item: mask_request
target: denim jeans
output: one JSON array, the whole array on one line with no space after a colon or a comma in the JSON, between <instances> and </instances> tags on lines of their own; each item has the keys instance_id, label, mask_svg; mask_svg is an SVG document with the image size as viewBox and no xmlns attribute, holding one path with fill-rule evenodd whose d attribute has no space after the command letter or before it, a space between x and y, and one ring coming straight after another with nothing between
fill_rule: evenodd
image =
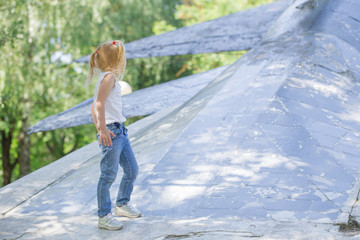
<instances>
[{"instance_id":1,"label":"denim jeans","mask_svg":"<svg viewBox=\"0 0 360 240\"><path fill-rule=\"evenodd\" d=\"M113 146L106 146L99 144L102 152L102 158L100 164L101 173L97 188L98 212L98 217L103 217L111 212L111 202L109 190L117 175L119 164L123 170L123 176L119 188L116 203L119 207L126 204L130 201L130 196L133 190L133 185L138 173L138 165L127 136L127 129L123 126L125 124L113 123L105 126L115 134L115 137L111 136ZM97 135L100 144L99 134L97 134Z\"/></svg>"}]
</instances>

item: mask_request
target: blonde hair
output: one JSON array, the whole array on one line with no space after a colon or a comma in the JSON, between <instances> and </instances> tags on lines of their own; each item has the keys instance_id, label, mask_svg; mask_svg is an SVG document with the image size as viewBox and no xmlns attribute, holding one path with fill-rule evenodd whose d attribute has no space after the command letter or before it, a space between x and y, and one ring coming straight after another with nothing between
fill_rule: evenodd
<instances>
[{"instance_id":1,"label":"blonde hair","mask_svg":"<svg viewBox=\"0 0 360 240\"><path fill-rule=\"evenodd\" d=\"M103 43L104 44L99 45L95 52L91 54L90 60L90 64L88 81L91 82L95 74L95 70L98 69L103 72L110 71L116 74L119 81L121 81L123 78L126 66L126 61L125 48L123 42L118 40L114 40L116 41L111 41Z\"/></svg>"}]
</instances>

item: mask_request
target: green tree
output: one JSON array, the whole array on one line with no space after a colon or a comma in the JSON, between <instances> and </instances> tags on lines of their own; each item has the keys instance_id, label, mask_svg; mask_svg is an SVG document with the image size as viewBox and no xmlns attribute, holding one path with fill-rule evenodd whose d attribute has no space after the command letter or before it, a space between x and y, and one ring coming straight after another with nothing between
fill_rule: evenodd
<instances>
[{"instance_id":1,"label":"green tree","mask_svg":"<svg viewBox=\"0 0 360 240\"><path fill-rule=\"evenodd\" d=\"M18 166L18 176L23 176L31 172L31 140L27 132L32 120L38 116L44 117L46 114L53 113L54 107L61 104L61 108L71 106L58 99L69 99L69 94L82 96L84 91L81 82L77 81L74 69L50 58L57 51L66 50L67 46L61 42L61 29L57 21L64 17L61 13L62 8L53 1L36 2L28 1L8 1L1 6L1 49L3 56L0 61L1 83L0 113L1 153L1 157L3 172L3 185L10 183L13 178L13 170ZM68 2L68 10L72 7ZM73 101L67 101L73 105Z\"/></svg>"}]
</instances>

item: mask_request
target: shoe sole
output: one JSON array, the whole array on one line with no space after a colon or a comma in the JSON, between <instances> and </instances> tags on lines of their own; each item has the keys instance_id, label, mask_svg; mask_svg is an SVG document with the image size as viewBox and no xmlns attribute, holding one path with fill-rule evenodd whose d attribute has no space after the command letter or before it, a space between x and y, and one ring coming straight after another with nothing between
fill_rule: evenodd
<instances>
[{"instance_id":1,"label":"shoe sole","mask_svg":"<svg viewBox=\"0 0 360 240\"><path fill-rule=\"evenodd\" d=\"M103 229L113 231L119 230L123 229L123 226L116 228L111 228L104 226L98 225L99 230L100 229Z\"/></svg>"},{"instance_id":2,"label":"shoe sole","mask_svg":"<svg viewBox=\"0 0 360 240\"><path fill-rule=\"evenodd\" d=\"M127 215L117 214L115 213L116 216L122 217L133 218L137 218L141 217L141 213L140 215Z\"/></svg>"}]
</instances>

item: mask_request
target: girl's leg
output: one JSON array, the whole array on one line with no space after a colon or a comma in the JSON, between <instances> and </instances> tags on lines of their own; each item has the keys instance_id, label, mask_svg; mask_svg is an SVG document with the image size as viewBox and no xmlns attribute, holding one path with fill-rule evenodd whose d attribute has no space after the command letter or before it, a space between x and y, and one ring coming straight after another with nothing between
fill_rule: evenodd
<instances>
[{"instance_id":1,"label":"girl's leg","mask_svg":"<svg viewBox=\"0 0 360 240\"><path fill-rule=\"evenodd\" d=\"M101 145L100 146L102 150L102 158L100 163L101 173L97 188L98 212L98 216L101 218L105 216L111 212L111 203L110 194L109 190L112 184L115 180L117 175L120 153L121 149L120 148L120 142L118 138L112 140L113 146L106 147Z\"/></svg>"},{"instance_id":2,"label":"girl's leg","mask_svg":"<svg viewBox=\"0 0 360 240\"><path fill-rule=\"evenodd\" d=\"M120 207L126 204L130 201L130 197L133 190L134 182L135 181L138 174L138 165L129 141L127 137L126 136L124 143L121 154L120 155L120 165L123 169L124 173L120 184L117 198L116 205Z\"/></svg>"}]
</instances>

